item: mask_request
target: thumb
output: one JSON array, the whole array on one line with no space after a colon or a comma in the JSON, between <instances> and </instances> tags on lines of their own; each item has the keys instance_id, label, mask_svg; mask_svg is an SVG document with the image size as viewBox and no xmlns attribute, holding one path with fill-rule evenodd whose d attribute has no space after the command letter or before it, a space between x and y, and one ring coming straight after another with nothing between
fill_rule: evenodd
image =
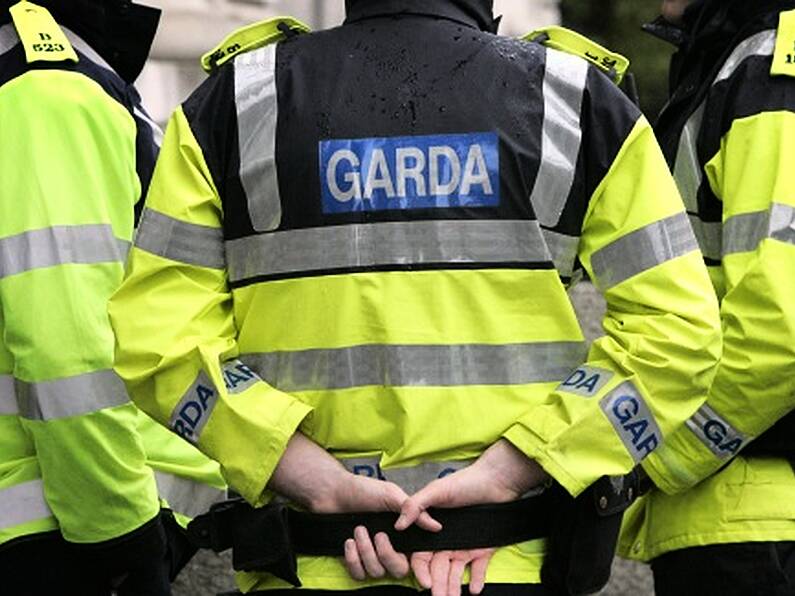
<instances>
[{"instance_id":1,"label":"thumb","mask_svg":"<svg viewBox=\"0 0 795 596\"><path fill-rule=\"evenodd\" d=\"M401 507L400 515L395 524L395 529L402 531L415 523L425 530L436 532L442 529L441 524L432 517L427 511L428 508L438 503L443 501L443 488L439 485L438 481L434 481L406 500Z\"/></svg>"}]
</instances>

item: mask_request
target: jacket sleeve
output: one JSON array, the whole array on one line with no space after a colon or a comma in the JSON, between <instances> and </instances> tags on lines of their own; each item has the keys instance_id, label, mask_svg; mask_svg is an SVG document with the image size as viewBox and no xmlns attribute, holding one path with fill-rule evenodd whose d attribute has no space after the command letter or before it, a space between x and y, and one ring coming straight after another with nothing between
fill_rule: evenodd
<instances>
[{"instance_id":1,"label":"jacket sleeve","mask_svg":"<svg viewBox=\"0 0 795 596\"><path fill-rule=\"evenodd\" d=\"M133 204L141 191L135 169L135 123L123 106L105 94L83 74L53 70L33 70L0 89L0 117L3 139L16 149L0 152L0 176L3 196L0 205L0 241L3 255L0 282L4 343L12 358L20 422L29 436L40 471L46 500L67 540L79 543L98 543L124 536L156 517L159 508L155 487L137 431L138 411L129 400L121 380L113 372L113 337L106 310L109 297L122 281L125 256L132 237Z\"/></svg>"},{"instance_id":2,"label":"jacket sleeve","mask_svg":"<svg viewBox=\"0 0 795 596\"><path fill-rule=\"evenodd\" d=\"M735 95L735 105L730 110L731 122L716 154L706 165L705 170L712 191L723 203L723 253L721 265L726 291L721 303L721 317L724 334L724 353L707 402L665 446L645 463L646 470L659 488L669 493L685 490L717 471L745 446L795 407L795 205L795 79L775 79L745 86ZM756 110L750 107L759 102L777 102L779 109ZM760 93L760 85L766 85L765 93Z\"/></svg>"},{"instance_id":3,"label":"jacket sleeve","mask_svg":"<svg viewBox=\"0 0 795 596\"><path fill-rule=\"evenodd\" d=\"M110 302L110 316L117 336L116 369L125 380L134 400L144 411L220 463L227 482L255 506L265 501L264 488L289 440L311 408L268 385L235 358L239 355L232 301L225 268L221 201L204 155L181 108L174 113L168 127L123 285Z\"/></svg>"},{"instance_id":4,"label":"jacket sleeve","mask_svg":"<svg viewBox=\"0 0 795 596\"><path fill-rule=\"evenodd\" d=\"M608 309L602 325L607 334L592 344L587 361L547 397L545 404L531 411L504 435L575 496L601 476L626 474L702 404L712 380L720 349L718 305L680 198L651 129L644 118L635 116L634 124L590 199L582 228L578 259L606 299Z\"/></svg>"}]
</instances>

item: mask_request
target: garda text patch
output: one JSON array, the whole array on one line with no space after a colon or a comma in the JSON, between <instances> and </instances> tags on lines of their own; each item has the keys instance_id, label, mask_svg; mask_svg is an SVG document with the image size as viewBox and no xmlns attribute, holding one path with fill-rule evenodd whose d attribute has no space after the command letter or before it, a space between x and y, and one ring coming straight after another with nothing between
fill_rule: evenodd
<instances>
[{"instance_id":1,"label":"garda text patch","mask_svg":"<svg viewBox=\"0 0 795 596\"><path fill-rule=\"evenodd\" d=\"M633 459L637 463L647 456L660 444L662 435L654 417L640 394L630 382L625 382L609 393L600 403L602 409L612 424Z\"/></svg>"},{"instance_id":2,"label":"garda text patch","mask_svg":"<svg viewBox=\"0 0 795 596\"><path fill-rule=\"evenodd\" d=\"M201 372L197 378L177 405L172 414L170 423L173 431L185 439L194 444L198 443L198 439L212 412L218 400L218 395L213 384L204 372Z\"/></svg>"},{"instance_id":3,"label":"garda text patch","mask_svg":"<svg viewBox=\"0 0 795 596\"><path fill-rule=\"evenodd\" d=\"M612 372L607 370L593 367L582 366L575 370L556 390L571 393L587 397L592 397L597 394L609 381L614 376Z\"/></svg>"},{"instance_id":4,"label":"garda text patch","mask_svg":"<svg viewBox=\"0 0 795 596\"><path fill-rule=\"evenodd\" d=\"M747 441L746 436L735 429L711 408L704 405L686 422L687 426L706 447L720 459L726 459L737 454Z\"/></svg>"},{"instance_id":5,"label":"garda text patch","mask_svg":"<svg viewBox=\"0 0 795 596\"><path fill-rule=\"evenodd\" d=\"M222 373L227 391L231 394L240 394L261 379L247 366L238 360L225 362L222 366Z\"/></svg>"},{"instance_id":6,"label":"garda text patch","mask_svg":"<svg viewBox=\"0 0 795 596\"><path fill-rule=\"evenodd\" d=\"M494 132L425 136L377 138L321 141L319 145L320 176L323 211L328 214L349 212L461 207L484 207L497 206L500 202L499 151L498 137Z\"/></svg>"}]
</instances>

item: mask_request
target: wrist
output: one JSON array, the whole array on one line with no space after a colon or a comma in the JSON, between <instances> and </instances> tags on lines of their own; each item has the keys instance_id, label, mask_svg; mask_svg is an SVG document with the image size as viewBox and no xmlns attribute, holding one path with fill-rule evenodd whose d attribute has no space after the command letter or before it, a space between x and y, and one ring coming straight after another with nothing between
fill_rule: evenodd
<instances>
[{"instance_id":1,"label":"wrist","mask_svg":"<svg viewBox=\"0 0 795 596\"><path fill-rule=\"evenodd\" d=\"M495 476L496 483L503 493L514 498L518 498L545 482L550 477L537 462L527 456L507 440L501 439L484 453L484 464L491 467Z\"/></svg>"}]
</instances>

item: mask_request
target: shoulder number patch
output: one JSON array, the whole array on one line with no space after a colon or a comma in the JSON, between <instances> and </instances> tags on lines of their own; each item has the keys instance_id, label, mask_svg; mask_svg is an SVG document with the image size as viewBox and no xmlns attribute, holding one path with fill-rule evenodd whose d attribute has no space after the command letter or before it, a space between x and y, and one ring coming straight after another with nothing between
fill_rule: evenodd
<instances>
[{"instance_id":1,"label":"shoulder number patch","mask_svg":"<svg viewBox=\"0 0 795 596\"><path fill-rule=\"evenodd\" d=\"M771 70L771 75L776 76L786 76L795 77L795 10L780 13L780 18L776 44Z\"/></svg>"},{"instance_id":2,"label":"shoulder number patch","mask_svg":"<svg viewBox=\"0 0 795 596\"><path fill-rule=\"evenodd\" d=\"M27 63L46 61L55 62L69 61L78 62L78 57L66 36L47 9L30 2L23 0L9 9L16 29L25 51Z\"/></svg>"}]
</instances>

